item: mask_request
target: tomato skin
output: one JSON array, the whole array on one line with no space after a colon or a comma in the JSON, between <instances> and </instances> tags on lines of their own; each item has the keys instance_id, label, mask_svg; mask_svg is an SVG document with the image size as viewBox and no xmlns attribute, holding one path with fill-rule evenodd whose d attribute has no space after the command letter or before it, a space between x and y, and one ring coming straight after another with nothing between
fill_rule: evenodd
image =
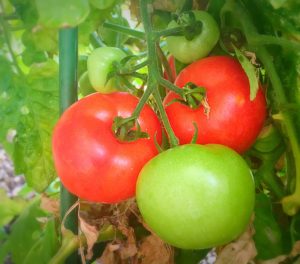
<instances>
[{"instance_id":1,"label":"tomato skin","mask_svg":"<svg viewBox=\"0 0 300 264\"><path fill-rule=\"evenodd\" d=\"M197 21L202 21L202 30L200 34L196 36L191 40L187 40L185 36L172 36L166 37L167 48L172 55L178 60L183 63L187 64L197 60L204 57L208 55L209 53L214 47L218 41L220 33L218 26L216 22L212 16L208 13L204 11L192 11ZM174 28L179 26L175 20L173 20L169 23L168 28Z\"/></svg>"},{"instance_id":2,"label":"tomato skin","mask_svg":"<svg viewBox=\"0 0 300 264\"><path fill-rule=\"evenodd\" d=\"M116 116L129 117L138 103L138 99L130 94L117 92L109 95L97 93L92 94L78 101L65 111L56 126L53 135L53 151L55 166L58 174L65 187L72 193L83 199L94 202L115 203L134 196L137 176L144 164L158 153L154 143L154 136L156 132L159 141L161 137L161 128L159 120L152 109L147 105L145 105L138 120L142 130L148 133L149 139L139 139L133 142L121 142L117 139L112 131L112 126L113 120Z\"/></svg>"},{"instance_id":3,"label":"tomato skin","mask_svg":"<svg viewBox=\"0 0 300 264\"><path fill-rule=\"evenodd\" d=\"M178 97L174 92L170 92L166 97L164 101L166 111L172 127L181 144L185 144L190 143L195 132L194 123L198 125L198 132L197 143L202 144L207 144L212 143L225 145L241 153L247 150L254 142L262 128L266 117L266 101L262 89L260 88L255 99L250 101L250 91L248 79L239 62L230 57L224 56L215 56L202 59L195 62L186 67L178 76L175 82L179 87L183 87L186 83L191 82L206 89L207 100L210 107L210 111L209 115L205 115L203 105L196 109L192 109L187 106L177 102L168 105L169 102Z\"/></svg>"},{"instance_id":4,"label":"tomato skin","mask_svg":"<svg viewBox=\"0 0 300 264\"><path fill-rule=\"evenodd\" d=\"M115 84L114 78L111 78L107 83L107 77L113 66L113 62L122 60L126 55L123 51L117 48L113 47L101 47L92 51L88 58L87 63L88 74L90 82L93 88L97 91L104 94L115 92L118 90Z\"/></svg>"},{"instance_id":5,"label":"tomato skin","mask_svg":"<svg viewBox=\"0 0 300 264\"><path fill-rule=\"evenodd\" d=\"M137 203L144 220L149 228L165 241L174 246L186 249L203 249L223 245L238 237L245 229L250 220L251 215L253 211L255 198L255 186L251 171L244 160L234 151L222 145L205 145L189 144L170 149L161 153L145 164L138 177L136 195Z\"/></svg>"}]
</instances>

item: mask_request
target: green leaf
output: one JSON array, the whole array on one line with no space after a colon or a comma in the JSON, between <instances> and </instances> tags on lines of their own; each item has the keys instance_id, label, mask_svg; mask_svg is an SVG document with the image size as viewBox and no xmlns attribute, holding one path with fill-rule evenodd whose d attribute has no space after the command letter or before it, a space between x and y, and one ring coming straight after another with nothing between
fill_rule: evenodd
<instances>
[{"instance_id":1,"label":"green leaf","mask_svg":"<svg viewBox=\"0 0 300 264\"><path fill-rule=\"evenodd\" d=\"M47 0L49 1L41 0L35 0L39 16L39 22L43 25L49 27L57 28L70 27L74 27L80 24L86 19L90 12L90 8L88 0L63 0L65 1L57 0Z\"/></svg>"},{"instance_id":2,"label":"green leaf","mask_svg":"<svg viewBox=\"0 0 300 264\"><path fill-rule=\"evenodd\" d=\"M85 21L79 25L78 35L79 41L79 45L83 45L88 46L90 43L90 37L91 33L97 31L99 27L104 21L106 19L110 17L111 16L110 11L106 10L100 10L95 8L91 6L90 14L89 15Z\"/></svg>"},{"instance_id":3,"label":"green leaf","mask_svg":"<svg viewBox=\"0 0 300 264\"><path fill-rule=\"evenodd\" d=\"M0 202L1 200L0 207L0 226L3 226L9 223L13 218L19 214L20 214L27 204L25 200L17 198L12 199L8 198L4 190L0 188Z\"/></svg>"},{"instance_id":4,"label":"green leaf","mask_svg":"<svg viewBox=\"0 0 300 264\"><path fill-rule=\"evenodd\" d=\"M279 255L283 254L283 250L282 237L280 228L273 215L272 209L272 205L269 197L262 193L256 195L255 216L254 224L255 232L254 239L257 251L257 259L261 260L265 260L273 258Z\"/></svg>"},{"instance_id":5,"label":"green leaf","mask_svg":"<svg viewBox=\"0 0 300 264\"><path fill-rule=\"evenodd\" d=\"M16 133L16 129L18 122L21 112L16 110L21 108L23 99L25 95L25 88L24 81L19 81L18 77L14 75L11 64L5 58L0 56L0 113L0 141L3 146L10 156L12 154L14 145L13 144L13 138ZM15 86L18 81L19 86Z\"/></svg>"},{"instance_id":6,"label":"green leaf","mask_svg":"<svg viewBox=\"0 0 300 264\"><path fill-rule=\"evenodd\" d=\"M18 111L21 113L16 127L17 133L14 143L14 148L13 157L16 173L21 173L25 174L26 182L38 192L44 191L56 176L55 170L53 164L51 148L51 136L54 125L58 117L58 79L57 64L50 60L45 63L32 65L28 78L28 84L26 88L27 92Z\"/></svg>"},{"instance_id":7,"label":"green leaf","mask_svg":"<svg viewBox=\"0 0 300 264\"><path fill-rule=\"evenodd\" d=\"M25 65L29 66L34 63L38 63L45 62L47 60L45 52L39 51L37 51L33 49L26 48L23 52L22 55L22 59Z\"/></svg>"},{"instance_id":8,"label":"green leaf","mask_svg":"<svg viewBox=\"0 0 300 264\"><path fill-rule=\"evenodd\" d=\"M16 173L24 174L28 185L40 192L46 189L47 187L56 176L52 160L51 145L51 134L55 123L58 117L58 67L57 63L51 60L41 64L35 64L31 66L29 75L25 77L18 76L12 72L11 64L0 56L0 75L5 77L0 78L0 141L7 151L13 157Z\"/></svg>"},{"instance_id":9,"label":"green leaf","mask_svg":"<svg viewBox=\"0 0 300 264\"><path fill-rule=\"evenodd\" d=\"M45 226L36 242L33 245L26 256L23 263L21 264L30 264L34 263L39 259L43 260L45 263L49 261L57 251L59 247L58 238L58 236L56 230L55 222L52 220L48 222L47 222L46 226Z\"/></svg>"},{"instance_id":10,"label":"green leaf","mask_svg":"<svg viewBox=\"0 0 300 264\"><path fill-rule=\"evenodd\" d=\"M36 24L38 18L38 14L36 9L35 0L10 0L13 5L15 8L15 10L18 15L24 23L25 27L30 28Z\"/></svg>"},{"instance_id":11,"label":"green leaf","mask_svg":"<svg viewBox=\"0 0 300 264\"><path fill-rule=\"evenodd\" d=\"M14 264L35 263L39 262L41 260L46 264L51 257L57 251L58 245L58 240L53 219L45 224L40 223L37 219L46 219L47 215L40 207L40 200L36 200L27 207L16 221L12 225L10 234L0 248L0 263L4 263L4 260L8 254L11 254L12 260Z\"/></svg>"},{"instance_id":12,"label":"green leaf","mask_svg":"<svg viewBox=\"0 0 300 264\"><path fill-rule=\"evenodd\" d=\"M32 36L35 47L38 51L45 51L52 52L57 50L58 46L58 35L56 30L42 27L38 27L40 28L36 28L34 32L32 32Z\"/></svg>"},{"instance_id":13,"label":"green leaf","mask_svg":"<svg viewBox=\"0 0 300 264\"><path fill-rule=\"evenodd\" d=\"M259 88L259 84L258 80L255 66L254 66L242 52L235 47L234 48L236 56L245 72L248 78L250 87L250 100L252 101L255 99L257 92Z\"/></svg>"}]
</instances>

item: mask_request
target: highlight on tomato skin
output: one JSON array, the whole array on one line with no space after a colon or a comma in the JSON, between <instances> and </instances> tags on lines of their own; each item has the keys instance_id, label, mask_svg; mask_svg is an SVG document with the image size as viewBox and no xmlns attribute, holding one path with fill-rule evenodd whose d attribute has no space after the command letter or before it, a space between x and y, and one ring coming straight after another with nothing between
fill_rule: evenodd
<instances>
[{"instance_id":1,"label":"highlight on tomato skin","mask_svg":"<svg viewBox=\"0 0 300 264\"><path fill-rule=\"evenodd\" d=\"M94 93L78 101L65 111L58 122L54 130L52 144L55 167L60 178L63 184L70 192L83 199L94 202L111 203L116 203L125 200L134 196L136 181L139 173L144 164L158 153L155 144L154 139L155 135L160 142L161 138L161 125L159 120L153 110L147 105L144 106L138 119L141 130L148 134L150 138L141 138L132 142L122 142L118 140L112 130L113 121L116 116L129 117L135 108L138 102L137 98L127 93L116 92L111 94L106 94Z\"/></svg>"},{"instance_id":2,"label":"highlight on tomato skin","mask_svg":"<svg viewBox=\"0 0 300 264\"><path fill-rule=\"evenodd\" d=\"M197 125L198 131L197 143L202 144L222 144L242 153L251 147L263 127L267 112L266 100L261 85L258 91L256 97L252 102L250 99L250 90L248 78L238 61L231 57L227 56L211 56L197 61L184 68L179 74L175 82L177 86L182 87L189 82L205 88L207 102L210 108L209 114L205 113L203 105L194 110L179 102L170 102L179 97L173 92L169 92L164 100L165 109L171 125L181 144L185 144L190 143L195 132L195 124Z\"/></svg>"}]
</instances>

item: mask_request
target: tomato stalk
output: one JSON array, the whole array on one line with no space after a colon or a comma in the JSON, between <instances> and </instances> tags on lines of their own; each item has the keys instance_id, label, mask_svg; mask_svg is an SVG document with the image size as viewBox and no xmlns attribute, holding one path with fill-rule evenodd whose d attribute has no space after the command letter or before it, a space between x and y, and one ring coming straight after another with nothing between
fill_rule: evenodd
<instances>
[{"instance_id":1,"label":"tomato stalk","mask_svg":"<svg viewBox=\"0 0 300 264\"><path fill-rule=\"evenodd\" d=\"M123 33L127 35L129 35L138 39L145 39L145 33L141 31L132 29L128 27L108 22L104 22L103 25L103 27L119 33Z\"/></svg>"},{"instance_id":2,"label":"tomato stalk","mask_svg":"<svg viewBox=\"0 0 300 264\"><path fill-rule=\"evenodd\" d=\"M96 32L94 32L90 34L90 40L92 44L95 48L101 47L105 47L106 45L100 38Z\"/></svg>"},{"instance_id":3,"label":"tomato stalk","mask_svg":"<svg viewBox=\"0 0 300 264\"><path fill-rule=\"evenodd\" d=\"M57 252L52 258L49 262L48 264L63 264L67 258L67 257L73 253L80 247L86 247L87 245L87 240L84 234L79 235L79 236L73 234L70 230L64 229L62 232L63 236L61 246ZM120 235L113 226L109 225L106 229L102 230L98 237L97 241L98 243L100 242L104 243L106 241L114 239ZM101 250L104 250L104 246L103 244L103 249Z\"/></svg>"},{"instance_id":4,"label":"tomato stalk","mask_svg":"<svg viewBox=\"0 0 300 264\"><path fill-rule=\"evenodd\" d=\"M160 46L158 44L157 47L158 55L162 63L162 65L166 73L167 77L168 80L172 83L174 83L175 79L173 78L176 76L173 76L171 68L169 63L167 59Z\"/></svg>"},{"instance_id":5,"label":"tomato stalk","mask_svg":"<svg viewBox=\"0 0 300 264\"><path fill-rule=\"evenodd\" d=\"M241 25L247 41L251 47L255 50L258 57L262 62L267 71L273 88L276 95L274 99L278 105L287 105L288 101L285 94L283 86L273 63L272 57L264 46L260 46L259 48L252 47L251 44L262 44L266 42L266 36L260 36L257 31L248 14L241 4L237 1L228 1L224 6L222 12L227 12L232 14ZM288 112L284 111L281 113L282 117L282 122L284 130L289 139L289 144L295 160L296 182L295 190L292 194L283 198L282 203L283 209L287 215L295 215L300 208L300 149L296 131L291 117Z\"/></svg>"},{"instance_id":6,"label":"tomato stalk","mask_svg":"<svg viewBox=\"0 0 300 264\"><path fill-rule=\"evenodd\" d=\"M272 36L267 35L253 34L249 40L249 44L252 46L260 45L258 46L265 45L279 45L284 48L294 50L299 50L300 48L300 44L297 42L289 40L283 38L279 38Z\"/></svg>"},{"instance_id":7,"label":"tomato stalk","mask_svg":"<svg viewBox=\"0 0 300 264\"><path fill-rule=\"evenodd\" d=\"M154 32L152 28L151 17L150 18L152 8L150 0L140 0L140 4L141 16L144 27L146 38L148 54L149 61L148 70L149 73L148 78L147 88L145 94L148 90L153 91L153 95L157 104L160 115L170 140L170 145L173 147L178 145L178 140L173 131L170 124L163 106L161 97L159 93L159 84L158 80L161 78L160 65L157 54L156 41Z\"/></svg>"}]
</instances>

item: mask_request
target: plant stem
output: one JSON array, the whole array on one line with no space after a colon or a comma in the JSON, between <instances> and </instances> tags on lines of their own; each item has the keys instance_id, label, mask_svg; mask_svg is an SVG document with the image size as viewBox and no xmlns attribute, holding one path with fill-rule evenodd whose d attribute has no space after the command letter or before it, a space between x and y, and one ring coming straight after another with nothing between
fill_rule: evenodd
<instances>
[{"instance_id":1,"label":"plant stem","mask_svg":"<svg viewBox=\"0 0 300 264\"><path fill-rule=\"evenodd\" d=\"M11 43L11 37L9 31L9 26L5 19L5 13L4 6L2 0L0 0L0 23L3 30L5 42L6 42L8 49L12 59L14 65L17 71L20 75L23 75L23 73L19 66L18 62L13 50Z\"/></svg>"},{"instance_id":2,"label":"plant stem","mask_svg":"<svg viewBox=\"0 0 300 264\"><path fill-rule=\"evenodd\" d=\"M153 33L156 39L159 39L160 37L164 37L178 35L183 35L184 29L184 27L175 27L173 28L167 29L159 31L153 31Z\"/></svg>"},{"instance_id":3,"label":"plant stem","mask_svg":"<svg viewBox=\"0 0 300 264\"><path fill-rule=\"evenodd\" d=\"M171 68L167 59L160 46L158 44L157 47L158 55L162 63L164 69L166 73L168 80L173 83L175 81L174 78Z\"/></svg>"},{"instance_id":4,"label":"plant stem","mask_svg":"<svg viewBox=\"0 0 300 264\"><path fill-rule=\"evenodd\" d=\"M97 48L98 47L104 47L106 46L100 38L96 32L94 32L90 34L90 40L93 46Z\"/></svg>"},{"instance_id":5,"label":"plant stem","mask_svg":"<svg viewBox=\"0 0 300 264\"><path fill-rule=\"evenodd\" d=\"M128 27L111 23L109 22L104 22L103 25L104 28L110 29L119 33L123 33L127 35L129 35L138 39L145 39L145 33L141 31L132 29Z\"/></svg>"},{"instance_id":6,"label":"plant stem","mask_svg":"<svg viewBox=\"0 0 300 264\"><path fill-rule=\"evenodd\" d=\"M290 116L288 112L282 112L282 122L286 133L289 139L289 143L295 160L296 178L296 188L293 194L283 198L282 202L283 208L286 214L291 215L295 215L300 208L300 150L296 130L292 121L292 117ZM289 104L285 94L283 86L274 66L272 58L267 49L263 47L259 47L256 51L257 56L261 60L267 71L274 90L275 94L274 100L276 100L278 105L284 105ZM247 12L239 2L240 1L228 1L224 10L233 14L237 20L239 20L241 24L248 43L250 44L255 42L257 39L258 33Z\"/></svg>"},{"instance_id":7,"label":"plant stem","mask_svg":"<svg viewBox=\"0 0 300 264\"><path fill-rule=\"evenodd\" d=\"M155 33L152 29L151 21L151 17L152 5L151 7L152 0L140 0L140 4L141 16L144 27L147 45L148 55L149 60L148 69L148 86L146 90L152 91L158 107L162 120L166 130L169 137L170 143L172 147L178 145L178 140L175 135L171 127L162 103L158 88L159 88L159 81L158 81L161 77L160 68L160 64L158 60L156 45L156 38Z\"/></svg>"},{"instance_id":8,"label":"plant stem","mask_svg":"<svg viewBox=\"0 0 300 264\"><path fill-rule=\"evenodd\" d=\"M73 234L72 232L68 231L66 231L63 237L62 244L58 251L57 252L48 263L49 264L64 264L68 256L69 256L73 253L79 248L80 244L80 239L86 241L85 237L83 236L79 237Z\"/></svg>"},{"instance_id":9,"label":"plant stem","mask_svg":"<svg viewBox=\"0 0 300 264\"><path fill-rule=\"evenodd\" d=\"M160 78L159 81L160 84L166 88L167 88L182 96L184 95L184 93L183 89L180 88L175 85L169 81L164 79L165 78Z\"/></svg>"},{"instance_id":10,"label":"plant stem","mask_svg":"<svg viewBox=\"0 0 300 264\"><path fill-rule=\"evenodd\" d=\"M258 34L253 34L249 40L249 44L252 46L263 45L278 45L284 48L290 49L293 50L300 50L300 43L282 38L275 37L273 36Z\"/></svg>"}]
</instances>

